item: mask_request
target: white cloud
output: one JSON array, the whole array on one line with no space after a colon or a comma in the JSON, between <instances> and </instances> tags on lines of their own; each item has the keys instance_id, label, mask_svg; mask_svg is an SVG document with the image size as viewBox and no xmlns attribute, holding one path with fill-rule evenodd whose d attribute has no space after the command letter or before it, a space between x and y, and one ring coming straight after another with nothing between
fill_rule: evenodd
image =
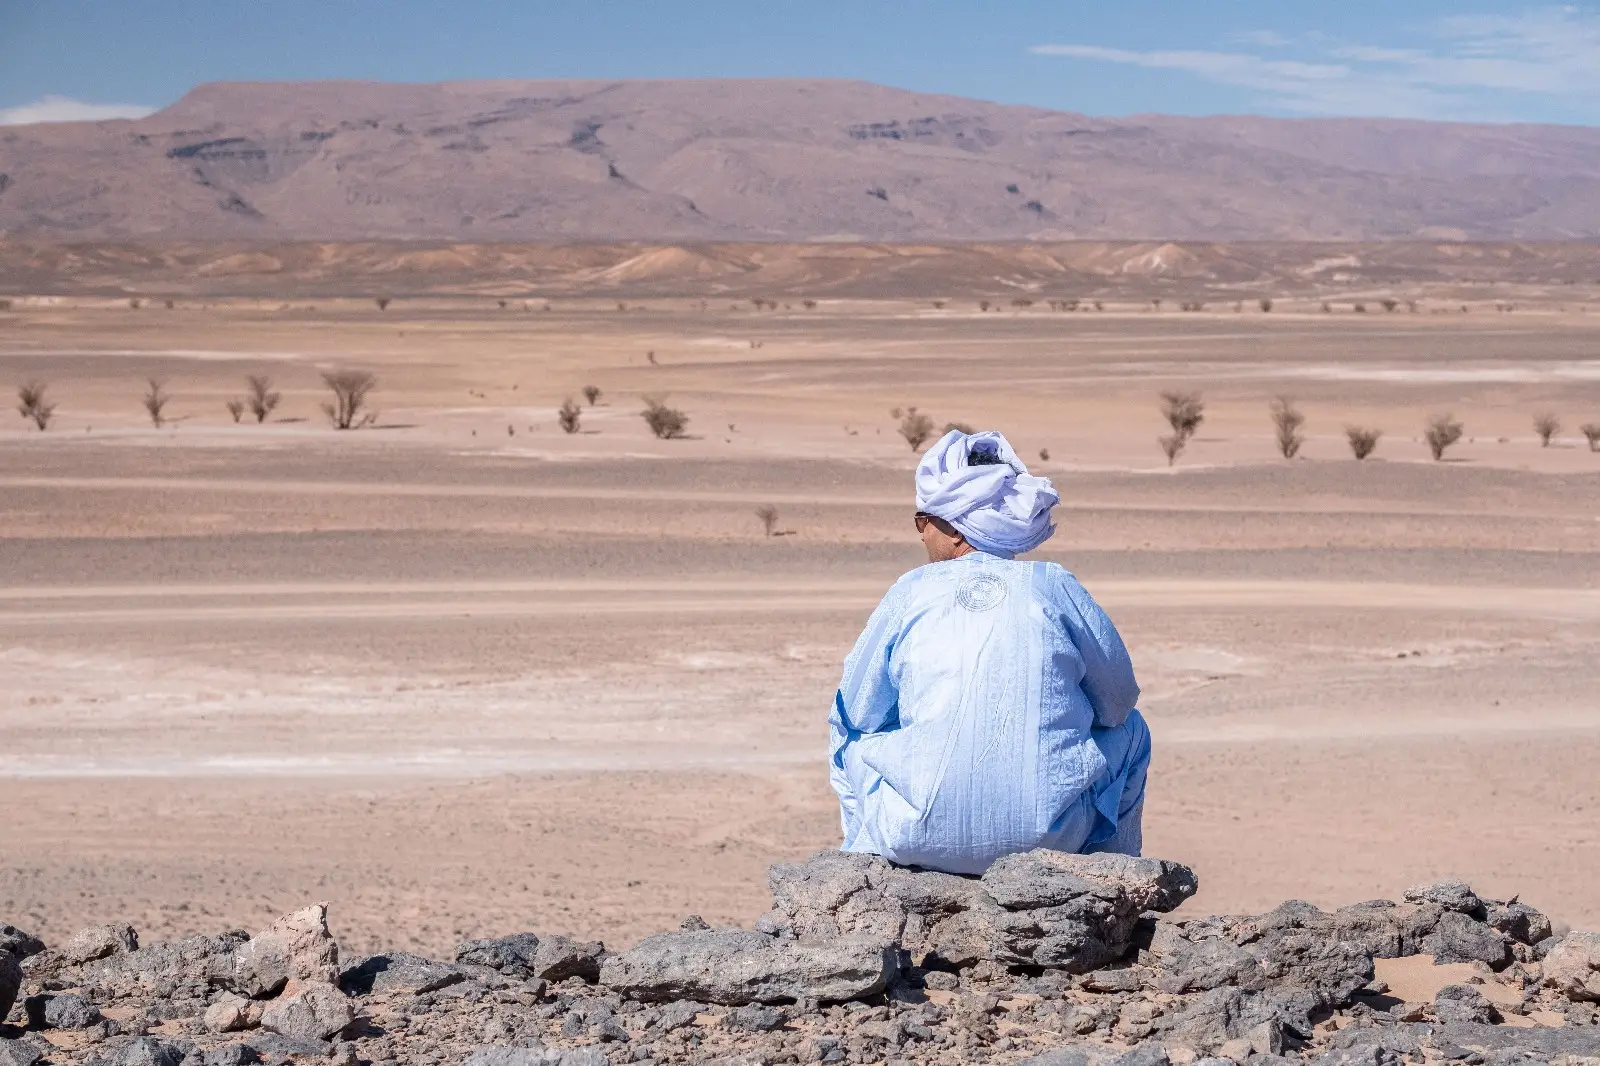
<instances>
[{"instance_id":1,"label":"white cloud","mask_svg":"<svg viewBox=\"0 0 1600 1066\"><path fill-rule=\"evenodd\" d=\"M1527 112L1529 103L1558 107L1570 114L1600 121L1600 14L1568 6L1502 14L1447 17L1427 26L1420 45L1411 48L1313 38L1307 54L1296 60L1259 55L1249 49L1143 51L1074 44L1046 44L1030 49L1036 54L1182 71L1211 82L1255 91L1266 106L1302 114L1357 114L1464 119L1505 119ZM1240 44L1278 48L1291 43L1268 30L1232 36Z\"/></svg>"},{"instance_id":2,"label":"white cloud","mask_svg":"<svg viewBox=\"0 0 1600 1066\"><path fill-rule=\"evenodd\" d=\"M95 104L57 95L49 95L33 102L10 108L0 108L0 125L21 125L37 123L99 121L114 119L138 119L153 113L156 109L148 106L132 104Z\"/></svg>"}]
</instances>

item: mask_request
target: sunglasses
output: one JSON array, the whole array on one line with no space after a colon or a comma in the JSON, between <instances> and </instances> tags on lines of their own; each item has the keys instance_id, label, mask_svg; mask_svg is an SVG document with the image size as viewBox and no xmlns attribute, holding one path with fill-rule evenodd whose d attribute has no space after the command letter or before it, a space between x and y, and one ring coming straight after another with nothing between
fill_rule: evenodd
<instances>
[{"instance_id":1,"label":"sunglasses","mask_svg":"<svg viewBox=\"0 0 1600 1066\"><path fill-rule=\"evenodd\" d=\"M923 533L932 520L934 516L921 512L917 512L914 516L914 521L915 527L919 535Z\"/></svg>"}]
</instances>

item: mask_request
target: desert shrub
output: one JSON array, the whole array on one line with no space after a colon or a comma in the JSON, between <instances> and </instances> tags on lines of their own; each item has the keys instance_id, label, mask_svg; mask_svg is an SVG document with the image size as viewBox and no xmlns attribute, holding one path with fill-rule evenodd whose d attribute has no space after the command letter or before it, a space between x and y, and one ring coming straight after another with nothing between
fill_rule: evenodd
<instances>
[{"instance_id":1,"label":"desert shrub","mask_svg":"<svg viewBox=\"0 0 1600 1066\"><path fill-rule=\"evenodd\" d=\"M1104 310L1104 302L1097 300L1092 304L1095 311L1099 312Z\"/></svg>"},{"instance_id":2,"label":"desert shrub","mask_svg":"<svg viewBox=\"0 0 1600 1066\"><path fill-rule=\"evenodd\" d=\"M1380 430L1352 426L1346 428L1346 434L1352 453L1357 460L1363 460L1373 453L1382 435Z\"/></svg>"},{"instance_id":3,"label":"desert shrub","mask_svg":"<svg viewBox=\"0 0 1600 1066\"><path fill-rule=\"evenodd\" d=\"M1274 304L1272 299L1268 297L1262 297L1258 302L1260 309L1263 313L1270 313L1273 309Z\"/></svg>"},{"instance_id":4,"label":"desert shrub","mask_svg":"<svg viewBox=\"0 0 1600 1066\"><path fill-rule=\"evenodd\" d=\"M1324 301L1321 304L1321 309L1322 313L1332 313L1333 309L1331 303Z\"/></svg>"},{"instance_id":5,"label":"desert shrub","mask_svg":"<svg viewBox=\"0 0 1600 1066\"><path fill-rule=\"evenodd\" d=\"M908 408L899 425L898 431L914 453L932 436L934 424L931 418L913 406Z\"/></svg>"},{"instance_id":6,"label":"desert shrub","mask_svg":"<svg viewBox=\"0 0 1600 1066\"><path fill-rule=\"evenodd\" d=\"M1281 396L1274 399L1270 406L1271 417L1275 428L1275 437L1278 449L1284 458L1291 459L1295 457L1304 443L1304 438L1300 431L1305 422L1305 415L1297 409L1291 399Z\"/></svg>"},{"instance_id":7,"label":"desert shrub","mask_svg":"<svg viewBox=\"0 0 1600 1066\"><path fill-rule=\"evenodd\" d=\"M171 398L164 390L164 380L151 378L147 380L147 387L141 401L154 428L161 428L166 421L164 411Z\"/></svg>"},{"instance_id":8,"label":"desert shrub","mask_svg":"<svg viewBox=\"0 0 1600 1066\"><path fill-rule=\"evenodd\" d=\"M581 409L575 404L571 398L567 398L557 412L559 425L566 434L576 434L580 428Z\"/></svg>"},{"instance_id":9,"label":"desert shrub","mask_svg":"<svg viewBox=\"0 0 1600 1066\"><path fill-rule=\"evenodd\" d=\"M814 310L818 305L816 300L808 298L802 301L802 306L808 310Z\"/></svg>"},{"instance_id":10,"label":"desert shrub","mask_svg":"<svg viewBox=\"0 0 1600 1066\"><path fill-rule=\"evenodd\" d=\"M234 423L240 422L246 406L243 400L236 398L232 398L227 401L225 405Z\"/></svg>"},{"instance_id":11,"label":"desert shrub","mask_svg":"<svg viewBox=\"0 0 1600 1066\"><path fill-rule=\"evenodd\" d=\"M334 429L345 430L369 425L376 419L376 413L367 409L367 401L377 385L377 378L371 372L356 370L334 370L322 373L323 384L334 394L333 402L323 404L322 409Z\"/></svg>"},{"instance_id":12,"label":"desert shrub","mask_svg":"<svg viewBox=\"0 0 1600 1066\"><path fill-rule=\"evenodd\" d=\"M1038 454L1041 462L1048 462L1050 458L1050 453L1048 448L1041 448Z\"/></svg>"},{"instance_id":13,"label":"desert shrub","mask_svg":"<svg viewBox=\"0 0 1600 1066\"><path fill-rule=\"evenodd\" d=\"M970 435L978 432L968 423L952 421L947 423L942 431L941 435L946 434L952 431L958 431L964 434Z\"/></svg>"},{"instance_id":14,"label":"desert shrub","mask_svg":"<svg viewBox=\"0 0 1600 1066\"><path fill-rule=\"evenodd\" d=\"M130 309L137 310L143 306L143 301L139 298L135 297L133 298L129 298L127 302Z\"/></svg>"},{"instance_id":15,"label":"desert shrub","mask_svg":"<svg viewBox=\"0 0 1600 1066\"><path fill-rule=\"evenodd\" d=\"M1175 433L1159 437L1158 442L1167 458L1170 466L1174 464L1177 457L1184 449L1188 440L1188 436L1180 433Z\"/></svg>"},{"instance_id":16,"label":"desert shrub","mask_svg":"<svg viewBox=\"0 0 1600 1066\"><path fill-rule=\"evenodd\" d=\"M1398 301L1391 298L1386 298L1381 301L1381 305L1385 312L1394 312L1398 306Z\"/></svg>"},{"instance_id":17,"label":"desert shrub","mask_svg":"<svg viewBox=\"0 0 1600 1066\"><path fill-rule=\"evenodd\" d=\"M11 311L13 308L13 301L8 298L0 299L0 311Z\"/></svg>"},{"instance_id":18,"label":"desert shrub","mask_svg":"<svg viewBox=\"0 0 1600 1066\"><path fill-rule=\"evenodd\" d=\"M1176 434L1186 437L1192 436L1204 421L1204 405L1201 394L1196 391L1170 390L1160 393L1162 414Z\"/></svg>"},{"instance_id":19,"label":"desert shrub","mask_svg":"<svg viewBox=\"0 0 1600 1066\"><path fill-rule=\"evenodd\" d=\"M1450 414L1432 416L1427 423L1424 436L1436 461L1441 460L1446 450L1459 441L1464 431L1463 425Z\"/></svg>"},{"instance_id":20,"label":"desert shrub","mask_svg":"<svg viewBox=\"0 0 1600 1066\"><path fill-rule=\"evenodd\" d=\"M761 522L766 536L771 537L775 535L777 527L778 515L777 509L771 505L764 505L756 509L755 514Z\"/></svg>"},{"instance_id":21,"label":"desert shrub","mask_svg":"<svg viewBox=\"0 0 1600 1066\"><path fill-rule=\"evenodd\" d=\"M391 298L387 297L379 297L374 300L375 304L380 311L385 311L391 302Z\"/></svg>"},{"instance_id":22,"label":"desert shrub","mask_svg":"<svg viewBox=\"0 0 1600 1066\"><path fill-rule=\"evenodd\" d=\"M281 394L272 388L272 379L263 375L250 375L246 377L248 400L248 407L258 423L263 423L266 419L277 407L281 400Z\"/></svg>"},{"instance_id":23,"label":"desert shrub","mask_svg":"<svg viewBox=\"0 0 1600 1066\"><path fill-rule=\"evenodd\" d=\"M980 311L985 312L989 311L991 305L989 300L985 299L979 301Z\"/></svg>"},{"instance_id":24,"label":"desert shrub","mask_svg":"<svg viewBox=\"0 0 1600 1066\"><path fill-rule=\"evenodd\" d=\"M1365 304L1361 302L1356 302L1352 308L1353 312L1358 313L1365 313L1367 309Z\"/></svg>"},{"instance_id":25,"label":"desert shrub","mask_svg":"<svg viewBox=\"0 0 1600 1066\"><path fill-rule=\"evenodd\" d=\"M1199 301L1185 301L1180 303L1180 310L1184 312L1200 312L1204 310L1205 304Z\"/></svg>"},{"instance_id":26,"label":"desert shrub","mask_svg":"<svg viewBox=\"0 0 1600 1066\"><path fill-rule=\"evenodd\" d=\"M592 385L588 385L583 388L582 392L590 406L594 406L602 395L602 391L599 387Z\"/></svg>"},{"instance_id":27,"label":"desert shrub","mask_svg":"<svg viewBox=\"0 0 1600 1066\"><path fill-rule=\"evenodd\" d=\"M1586 439L1591 452L1600 451L1600 423L1587 423L1579 427L1580 431Z\"/></svg>"},{"instance_id":28,"label":"desert shrub","mask_svg":"<svg viewBox=\"0 0 1600 1066\"><path fill-rule=\"evenodd\" d=\"M33 421L40 431L47 430L56 406L44 399L48 387L44 382L30 381L18 387L18 411L22 417Z\"/></svg>"},{"instance_id":29,"label":"desert shrub","mask_svg":"<svg viewBox=\"0 0 1600 1066\"><path fill-rule=\"evenodd\" d=\"M1552 413L1547 412L1536 415L1533 420L1533 425L1543 447L1548 447L1551 441L1561 431L1561 424L1557 416Z\"/></svg>"},{"instance_id":30,"label":"desert shrub","mask_svg":"<svg viewBox=\"0 0 1600 1066\"><path fill-rule=\"evenodd\" d=\"M659 439L674 439L682 437L689 421L688 417L681 411L666 406L662 398L656 397L645 397L646 408L640 413L653 434Z\"/></svg>"},{"instance_id":31,"label":"desert shrub","mask_svg":"<svg viewBox=\"0 0 1600 1066\"><path fill-rule=\"evenodd\" d=\"M936 310L943 310L947 302L943 300L933 300L931 306Z\"/></svg>"},{"instance_id":32,"label":"desert shrub","mask_svg":"<svg viewBox=\"0 0 1600 1066\"><path fill-rule=\"evenodd\" d=\"M1025 297L1017 297L1012 299L1011 305L1015 307L1022 308L1032 307L1034 301Z\"/></svg>"}]
</instances>

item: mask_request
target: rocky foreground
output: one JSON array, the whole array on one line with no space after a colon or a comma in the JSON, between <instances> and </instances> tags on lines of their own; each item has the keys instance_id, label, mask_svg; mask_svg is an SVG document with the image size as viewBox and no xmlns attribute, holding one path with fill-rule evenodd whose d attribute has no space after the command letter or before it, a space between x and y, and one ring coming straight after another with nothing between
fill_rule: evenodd
<instances>
[{"instance_id":1,"label":"rocky foreground","mask_svg":"<svg viewBox=\"0 0 1600 1066\"><path fill-rule=\"evenodd\" d=\"M321 903L286 916L254 935L237 931L142 947L128 925L91 928L52 948L10 925L0 932L0 1066L239 1066L327 1060L339 1066L464 1063L468 1066L601 1066L625 1063L1022 1063L1069 1066L1314 1062L1320 1066L1406 1062L1600 1064L1600 933L1553 934L1549 919L1522 902L1483 899L1459 881L1408 890L1404 902L1373 901L1326 912L1297 901L1256 916L1163 919L1197 889L1194 873L1175 863L1110 855L1074 856L1042 851L1007 857L978 879L895 867L879 858L830 852L770 870L774 907L750 929L712 929L696 918L620 953L558 935L524 933L462 943L450 962L396 952L342 960ZM1374 960L1415 957L1427 973L1452 977L1429 998L1408 1000L1375 976Z\"/></svg>"}]
</instances>

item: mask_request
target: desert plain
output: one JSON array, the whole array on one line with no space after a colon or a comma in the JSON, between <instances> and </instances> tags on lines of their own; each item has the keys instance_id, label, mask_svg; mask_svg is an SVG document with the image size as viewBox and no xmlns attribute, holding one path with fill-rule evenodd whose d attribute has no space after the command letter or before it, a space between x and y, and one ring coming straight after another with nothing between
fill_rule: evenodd
<instances>
[{"instance_id":1,"label":"desert plain","mask_svg":"<svg viewBox=\"0 0 1600 1066\"><path fill-rule=\"evenodd\" d=\"M1580 926L1600 920L1600 463L1577 429L1600 418L1600 308L1589 291L1480 294L1396 289L1397 310L1308 293L1272 308L1211 298L1199 313L1122 294L1098 311L968 298L781 298L757 310L748 298L416 295L386 306L360 296L122 298L18 295L0 315L0 384L45 381L58 408L47 432L7 413L0 438L0 916L53 942L92 922L130 920L150 939L261 923L311 900L327 900L346 949L448 951L458 939L525 929L566 931L624 946L689 914L748 924L766 905L765 867L838 842L825 764L826 717L842 659L884 588L922 560L911 522L914 453L896 431L906 409L1003 432L1062 493L1057 535L1035 554L1075 571L1117 621L1135 659L1156 744L1146 818L1146 853L1189 863L1202 879L1194 913L1267 909L1288 896L1344 904L1448 874ZM321 372L337 367L375 373L374 423L342 433L327 426ZM1160 451L1159 392L1201 391L1206 421L1174 465ZM284 399L264 425L225 410L251 373L269 375ZM1267 405L1286 395L1308 418L1298 458L1278 455ZM689 416L685 439L656 440L638 413L652 395ZM1448 411L1466 435L1436 463L1420 437L1427 417ZM1355 462L1344 438L1350 424L1384 431L1374 457ZM173 396L157 429L140 405L151 377ZM582 408L578 433L562 432L555 409L569 397ZM1531 421L1548 410L1565 427L1542 447ZM777 510L773 537L755 512Z\"/></svg>"}]
</instances>

